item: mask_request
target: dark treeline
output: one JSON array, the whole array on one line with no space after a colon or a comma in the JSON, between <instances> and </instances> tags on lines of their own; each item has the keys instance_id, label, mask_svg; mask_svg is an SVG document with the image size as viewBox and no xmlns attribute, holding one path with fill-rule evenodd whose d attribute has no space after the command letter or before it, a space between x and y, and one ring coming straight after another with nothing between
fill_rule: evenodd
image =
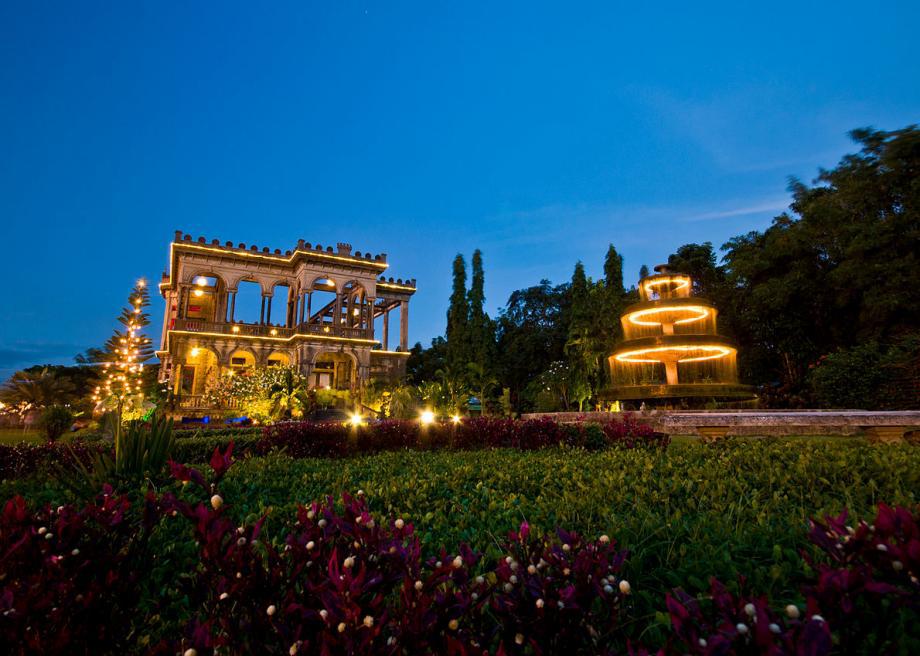
<instances>
[{"instance_id":1,"label":"dark treeline","mask_svg":"<svg viewBox=\"0 0 920 656\"><path fill-rule=\"evenodd\" d=\"M776 217L768 229L734 237L721 247L721 258L711 243L686 244L668 257L668 265L695 278L696 292L712 299L720 309L720 331L737 341L741 381L757 385L762 405L778 407L823 406L877 408L920 408L920 130L912 126L896 131L856 130L851 134L860 152L845 156L834 169L822 170L811 185L792 179L790 210ZM466 263L460 254L453 263L454 284L448 312L446 338L435 338L428 349L416 343L409 362L410 382L419 385L432 380L470 390L497 411L594 407L598 392L608 384L605 359L621 336L618 317L624 306L638 299L634 287L625 287L621 256L611 244L606 253L603 278L592 281L578 261L570 281L556 286L547 281L513 292L496 319L484 312L482 255L474 252L470 286L466 284ZM635 279L649 272L644 264Z\"/></svg>"}]
</instances>

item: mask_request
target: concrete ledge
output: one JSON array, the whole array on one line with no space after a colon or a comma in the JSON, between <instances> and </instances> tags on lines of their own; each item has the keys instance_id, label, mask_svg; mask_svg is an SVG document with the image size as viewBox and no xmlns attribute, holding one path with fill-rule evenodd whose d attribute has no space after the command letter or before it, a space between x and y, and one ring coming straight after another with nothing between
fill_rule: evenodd
<instances>
[{"instance_id":1,"label":"concrete ledge","mask_svg":"<svg viewBox=\"0 0 920 656\"><path fill-rule=\"evenodd\" d=\"M869 411L855 410L823 411L819 410L787 411L736 410L732 411L653 411L646 413L567 412L557 413L531 413L522 415L524 419L548 418L564 423L619 420L627 414L658 431L672 435L697 435L708 441L728 436L847 435L865 434L872 441L883 443L915 442L920 438L920 411Z\"/></svg>"}]
</instances>

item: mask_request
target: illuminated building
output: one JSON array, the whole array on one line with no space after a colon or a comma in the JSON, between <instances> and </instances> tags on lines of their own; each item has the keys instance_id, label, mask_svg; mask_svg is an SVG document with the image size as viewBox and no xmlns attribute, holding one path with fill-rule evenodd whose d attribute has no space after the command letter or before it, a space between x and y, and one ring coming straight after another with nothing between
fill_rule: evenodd
<instances>
[{"instance_id":1,"label":"illuminated building","mask_svg":"<svg viewBox=\"0 0 920 656\"><path fill-rule=\"evenodd\" d=\"M356 391L371 378L394 378L404 375L408 349L408 304L417 287L415 281L382 276L388 265L386 255L355 252L349 244L339 243L335 249L298 241L293 250L284 251L193 237L178 231L170 247L170 264L158 288L166 303L160 352L160 380L167 383L184 410L205 409L204 395L210 380L254 367L293 364L307 377L311 387ZM236 300L246 286L261 309L257 316L242 317ZM395 348L390 350L390 328L397 320L399 333Z\"/></svg>"},{"instance_id":2,"label":"illuminated building","mask_svg":"<svg viewBox=\"0 0 920 656\"><path fill-rule=\"evenodd\" d=\"M624 339L608 359L612 384L606 395L612 400L631 401L662 399L666 402L689 398L728 399L751 398L751 388L738 384L736 357L737 351L730 341L717 333L717 308L707 299L693 295L693 281L690 276L670 271L664 264L655 267L656 273L639 281L640 302L626 308L621 318Z\"/></svg>"}]
</instances>

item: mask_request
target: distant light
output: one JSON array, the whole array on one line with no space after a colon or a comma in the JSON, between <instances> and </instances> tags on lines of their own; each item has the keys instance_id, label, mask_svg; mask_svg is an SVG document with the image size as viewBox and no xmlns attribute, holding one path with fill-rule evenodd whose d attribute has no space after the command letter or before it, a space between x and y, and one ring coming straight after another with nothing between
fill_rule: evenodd
<instances>
[{"instance_id":1,"label":"distant light","mask_svg":"<svg viewBox=\"0 0 920 656\"><path fill-rule=\"evenodd\" d=\"M193 357L197 357L200 353L200 349L196 347L192 348L190 353L192 358Z\"/></svg>"},{"instance_id":2,"label":"distant light","mask_svg":"<svg viewBox=\"0 0 920 656\"><path fill-rule=\"evenodd\" d=\"M194 296L198 297L202 297L204 294L203 290L197 289L194 292Z\"/></svg>"},{"instance_id":3,"label":"distant light","mask_svg":"<svg viewBox=\"0 0 920 656\"><path fill-rule=\"evenodd\" d=\"M273 336L277 335L278 333L277 329L273 329L275 328L271 329L270 334Z\"/></svg>"},{"instance_id":4,"label":"distant light","mask_svg":"<svg viewBox=\"0 0 920 656\"><path fill-rule=\"evenodd\" d=\"M233 333L239 333L240 329L240 327L238 326L233 326L231 330L232 330Z\"/></svg>"},{"instance_id":5,"label":"distant light","mask_svg":"<svg viewBox=\"0 0 920 656\"><path fill-rule=\"evenodd\" d=\"M196 279L195 284L199 286L206 286L208 283L207 278L203 276L200 276Z\"/></svg>"},{"instance_id":6,"label":"distant light","mask_svg":"<svg viewBox=\"0 0 920 656\"><path fill-rule=\"evenodd\" d=\"M137 286L141 288L143 288L146 286L146 282L145 279L142 278L137 281Z\"/></svg>"},{"instance_id":7,"label":"distant light","mask_svg":"<svg viewBox=\"0 0 920 656\"><path fill-rule=\"evenodd\" d=\"M435 414L430 410L424 410L420 415L419 419L422 425L429 425L435 422Z\"/></svg>"},{"instance_id":8,"label":"distant light","mask_svg":"<svg viewBox=\"0 0 920 656\"><path fill-rule=\"evenodd\" d=\"M349 422L353 427L357 427L363 424L363 417L358 413L353 413L350 418Z\"/></svg>"},{"instance_id":9,"label":"distant light","mask_svg":"<svg viewBox=\"0 0 920 656\"><path fill-rule=\"evenodd\" d=\"M456 424L458 424L460 423L462 419L461 416L457 415L453 415L452 418L452 422Z\"/></svg>"}]
</instances>

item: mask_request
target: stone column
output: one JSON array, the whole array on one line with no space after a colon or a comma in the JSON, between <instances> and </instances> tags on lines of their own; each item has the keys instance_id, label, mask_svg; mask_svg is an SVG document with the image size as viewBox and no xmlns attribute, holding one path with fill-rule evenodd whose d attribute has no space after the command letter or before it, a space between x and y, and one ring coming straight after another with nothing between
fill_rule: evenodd
<instances>
[{"instance_id":1,"label":"stone column","mask_svg":"<svg viewBox=\"0 0 920 656\"><path fill-rule=\"evenodd\" d=\"M400 302L400 351L408 351L408 301L404 300Z\"/></svg>"},{"instance_id":2,"label":"stone column","mask_svg":"<svg viewBox=\"0 0 920 656\"><path fill-rule=\"evenodd\" d=\"M269 295L267 299L267 307L265 319L265 324L271 324L271 312L272 300L273 296Z\"/></svg>"},{"instance_id":3,"label":"stone column","mask_svg":"<svg viewBox=\"0 0 920 656\"><path fill-rule=\"evenodd\" d=\"M237 290L233 290L232 295L229 312L229 321L234 323L235 319L235 302L237 294Z\"/></svg>"},{"instance_id":4,"label":"stone column","mask_svg":"<svg viewBox=\"0 0 920 656\"><path fill-rule=\"evenodd\" d=\"M265 314L266 298L263 294L261 301L260 319L259 321L260 325L265 323Z\"/></svg>"},{"instance_id":5,"label":"stone column","mask_svg":"<svg viewBox=\"0 0 920 656\"><path fill-rule=\"evenodd\" d=\"M389 350L389 308L383 312L382 339L382 347L384 351Z\"/></svg>"}]
</instances>

